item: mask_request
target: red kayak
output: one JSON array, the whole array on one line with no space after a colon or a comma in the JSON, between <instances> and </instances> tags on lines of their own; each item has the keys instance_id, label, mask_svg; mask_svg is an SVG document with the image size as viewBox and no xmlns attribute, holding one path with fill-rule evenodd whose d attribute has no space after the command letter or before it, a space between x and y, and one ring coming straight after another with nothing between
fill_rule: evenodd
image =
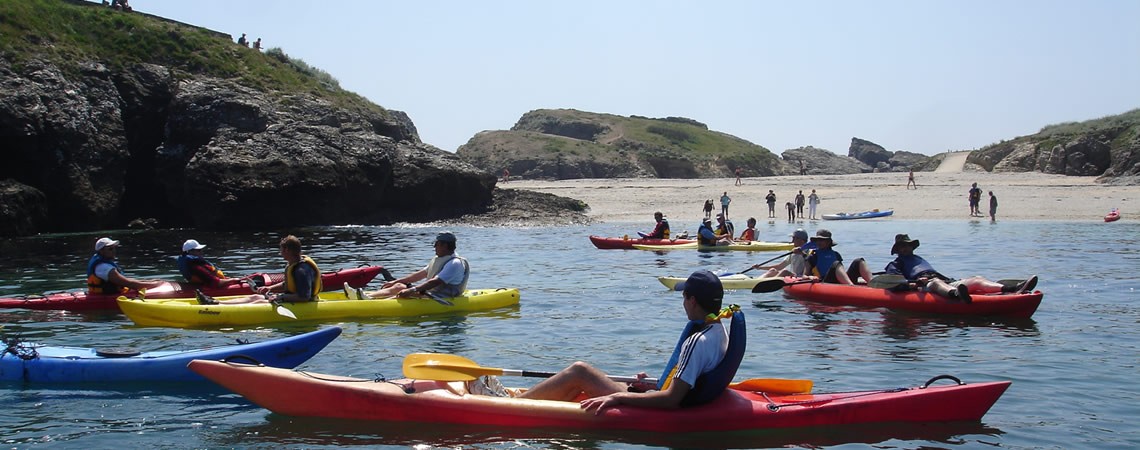
<instances>
[{"instance_id":1,"label":"red kayak","mask_svg":"<svg viewBox=\"0 0 1140 450\"><path fill-rule=\"evenodd\" d=\"M1119 220L1121 217L1119 210L1114 207L1109 213L1104 216L1104 222L1113 222Z\"/></svg>"},{"instance_id":2,"label":"red kayak","mask_svg":"<svg viewBox=\"0 0 1140 450\"><path fill-rule=\"evenodd\" d=\"M93 310L120 310L116 299L121 295L101 294L88 294L84 291L65 292L0 298L0 308L20 308L42 310L88 311ZM363 287L384 270L383 266L365 266L322 273L322 286L325 291L340 290L346 283L352 287ZM195 298L195 286L185 283L171 282L157 288L147 289L145 298ZM251 293L251 286L247 282L220 288L201 287L202 292L212 297L236 295L243 295ZM266 285L278 283L284 279L284 273L254 274L249 277L259 284ZM135 290L122 295L133 298L139 296Z\"/></svg>"},{"instance_id":3,"label":"red kayak","mask_svg":"<svg viewBox=\"0 0 1140 450\"><path fill-rule=\"evenodd\" d=\"M986 316L1002 316L1018 318L1030 318L1042 301L1043 293L1039 291L1027 293L1013 293L971 294L972 302L966 303L953 300L931 293L919 291L908 291L896 292L885 289L868 287L862 285L852 286L817 282L806 282L793 278L785 278L784 294L796 299L832 305L841 305L871 308L885 308L935 314Z\"/></svg>"},{"instance_id":4,"label":"red kayak","mask_svg":"<svg viewBox=\"0 0 1140 450\"><path fill-rule=\"evenodd\" d=\"M599 249L634 249L633 244L644 245L669 245L686 244L696 242L696 240L688 239L662 239L640 238L618 237L604 237L591 235L588 239Z\"/></svg>"},{"instance_id":5,"label":"red kayak","mask_svg":"<svg viewBox=\"0 0 1140 450\"><path fill-rule=\"evenodd\" d=\"M896 422L979 421L1010 385L1009 381L886 389L856 392L805 394L777 394L729 389L714 401L696 407L668 410L621 405L605 410L599 415L583 410L577 402L569 402L472 395L466 391L464 383L420 380L374 380L301 372L285 369L196 359L189 364L191 370L273 412L284 415L398 422L446 423L498 427L535 427L586 430L634 430L675 433L786 428Z\"/></svg>"}]
</instances>

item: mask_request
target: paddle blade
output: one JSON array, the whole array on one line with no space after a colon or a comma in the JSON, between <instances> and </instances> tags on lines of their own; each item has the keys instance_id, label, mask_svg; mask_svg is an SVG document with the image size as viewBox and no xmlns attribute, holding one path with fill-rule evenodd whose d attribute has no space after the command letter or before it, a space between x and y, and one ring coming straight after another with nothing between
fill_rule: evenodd
<instances>
[{"instance_id":1,"label":"paddle blade","mask_svg":"<svg viewBox=\"0 0 1140 450\"><path fill-rule=\"evenodd\" d=\"M772 279L759 282L752 289L752 293L767 293L779 290L786 285L785 281L782 279Z\"/></svg>"},{"instance_id":2,"label":"paddle blade","mask_svg":"<svg viewBox=\"0 0 1140 450\"><path fill-rule=\"evenodd\" d=\"M883 275L875 276L868 282L868 286L873 288L888 289L892 289L903 285L909 282L904 276L895 274L885 274Z\"/></svg>"},{"instance_id":3,"label":"paddle blade","mask_svg":"<svg viewBox=\"0 0 1140 450\"><path fill-rule=\"evenodd\" d=\"M782 379L756 378L746 380L736 383L729 384L729 388L737 390L759 392L764 392L774 394L801 394L810 393L813 387L813 383L811 380L795 379Z\"/></svg>"},{"instance_id":4,"label":"paddle blade","mask_svg":"<svg viewBox=\"0 0 1140 450\"><path fill-rule=\"evenodd\" d=\"M416 379L422 379L442 381L470 381L484 375L501 375L504 369L482 367L470 359L455 355L427 353L414 353L406 356L403 363L403 372L405 377Z\"/></svg>"}]
</instances>

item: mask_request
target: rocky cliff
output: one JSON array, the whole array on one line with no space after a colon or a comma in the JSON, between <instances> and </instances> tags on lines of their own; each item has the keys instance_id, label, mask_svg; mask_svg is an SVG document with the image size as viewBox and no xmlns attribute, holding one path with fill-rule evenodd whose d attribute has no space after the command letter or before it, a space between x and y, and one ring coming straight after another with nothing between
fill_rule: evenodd
<instances>
[{"instance_id":1,"label":"rocky cliff","mask_svg":"<svg viewBox=\"0 0 1140 450\"><path fill-rule=\"evenodd\" d=\"M1134 178L1140 175L1140 108L1121 114L1088 121L1067 123L1048 126L1033 135L1020 137L985 147L971 153L967 160L967 164L974 164L988 171L1001 172L1015 172L1038 171L1046 173L1083 176L1101 176L1107 179L1118 177Z\"/></svg>"},{"instance_id":2,"label":"rocky cliff","mask_svg":"<svg viewBox=\"0 0 1140 450\"><path fill-rule=\"evenodd\" d=\"M64 58L57 54L67 43L67 36L48 36L9 42L0 55L0 134L5 142L5 164L0 165L0 234L121 228L135 217L157 218L158 226L239 229L325 224L436 220L485 211L491 203L496 177L467 164L454 155L421 142L412 122L405 114L366 104L345 104L335 91L252 88L241 76L227 77L194 71L181 63L124 62L116 55ZM197 45L219 46L217 59L233 58L265 65L267 78L291 67L212 35L203 38L187 27L168 23L153 25L133 16L125 16L138 25L137 34L154 25L159 36L211 39ZM102 14L123 14L61 3L30 0L20 4L32 23L35 14L85 15L83 22L102 21ZM10 10L4 19L20 20L22 11ZM99 32L116 32L108 25ZM305 77L294 72L283 77Z\"/></svg>"},{"instance_id":3,"label":"rocky cliff","mask_svg":"<svg viewBox=\"0 0 1140 450\"><path fill-rule=\"evenodd\" d=\"M732 176L739 167L745 176L768 176L794 173L792 168L765 148L726 134L708 130L707 126L695 120L675 117L664 118L628 117L571 110L536 110L524 114L510 130L486 131L478 134L457 150L458 155L475 166L497 174L505 168L514 176L529 178L567 179L576 178L656 177L663 178L700 178Z\"/></svg>"}]
</instances>

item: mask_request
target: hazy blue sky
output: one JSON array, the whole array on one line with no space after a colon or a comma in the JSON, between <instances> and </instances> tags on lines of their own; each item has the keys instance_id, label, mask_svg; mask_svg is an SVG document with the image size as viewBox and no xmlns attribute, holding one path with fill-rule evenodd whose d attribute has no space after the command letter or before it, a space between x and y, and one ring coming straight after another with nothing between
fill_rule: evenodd
<instances>
[{"instance_id":1,"label":"hazy blue sky","mask_svg":"<svg viewBox=\"0 0 1140 450\"><path fill-rule=\"evenodd\" d=\"M135 9L238 36L242 33L334 75L344 88L363 95L381 106L408 112L425 142L452 152L479 131L509 129L527 110L565 108L622 115L684 116L766 147L776 153L808 144L845 155L852 136L870 140L889 149L932 154L947 150L972 149L1039 130L1044 125L1097 118L1140 108L1140 0L1046 1L636 1L329 1L133 0Z\"/></svg>"}]
</instances>

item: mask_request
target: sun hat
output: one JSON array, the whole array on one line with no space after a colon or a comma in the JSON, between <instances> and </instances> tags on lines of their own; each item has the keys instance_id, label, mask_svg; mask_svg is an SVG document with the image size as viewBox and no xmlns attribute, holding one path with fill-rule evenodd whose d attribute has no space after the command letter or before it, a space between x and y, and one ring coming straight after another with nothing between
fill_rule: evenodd
<instances>
[{"instance_id":1,"label":"sun hat","mask_svg":"<svg viewBox=\"0 0 1140 450\"><path fill-rule=\"evenodd\" d=\"M891 250L891 254L896 254L901 243L902 244L907 244L912 245L912 249L916 249L920 246L920 241L916 239L911 240L907 234L897 234L895 237L895 242Z\"/></svg>"},{"instance_id":2,"label":"sun hat","mask_svg":"<svg viewBox=\"0 0 1140 450\"><path fill-rule=\"evenodd\" d=\"M95 245L95 250L99 251L108 246L115 246L119 245L120 241L116 240L112 240L111 238L107 237L102 238L98 239Z\"/></svg>"},{"instance_id":3,"label":"sun hat","mask_svg":"<svg viewBox=\"0 0 1140 450\"><path fill-rule=\"evenodd\" d=\"M829 230L823 229L818 229L815 236L811 236L810 241L825 240L831 241L832 246L836 245L832 238L832 234Z\"/></svg>"},{"instance_id":4,"label":"sun hat","mask_svg":"<svg viewBox=\"0 0 1140 450\"><path fill-rule=\"evenodd\" d=\"M437 234L436 239L435 237L435 242L441 242L456 243L457 241L456 237L453 233L446 231Z\"/></svg>"},{"instance_id":5,"label":"sun hat","mask_svg":"<svg viewBox=\"0 0 1140 450\"><path fill-rule=\"evenodd\" d=\"M808 242L809 238L809 237L806 231L802 229L797 229L789 236L793 238L798 238L803 240Z\"/></svg>"},{"instance_id":6,"label":"sun hat","mask_svg":"<svg viewBox=\"0 0 1140 450\"><path fill-rule=\"evenodd\" d=\"M684 295L695 297L699 305L708 312L718 312L721 308L723 297L723 286L719 278L711 272L706 270L699 270L692 273L685 281Z\"/></svg>"},{"instance_id":7,"label":"sun hat","mask_svg":"<svg viewBox=\"0 0 1140 450\"><path fill-rule=\"evenodd\" d=\"M186 240L182 246L182 251L187 252L193 250L199 250L205 248L206 246L193 239L188 239L190 240Z\"/></svg>"}]
</instances>

